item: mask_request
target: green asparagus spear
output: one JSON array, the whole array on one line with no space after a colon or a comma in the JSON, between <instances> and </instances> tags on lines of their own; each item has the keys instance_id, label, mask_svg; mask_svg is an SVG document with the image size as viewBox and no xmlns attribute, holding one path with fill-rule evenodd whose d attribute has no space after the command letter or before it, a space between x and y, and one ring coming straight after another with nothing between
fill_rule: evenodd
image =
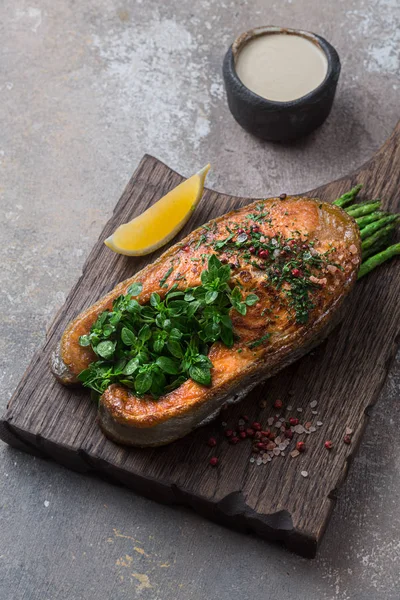
<instances>
[{"instance_id":1,"label":"green asparagus spear","mask_svg":"<svg viewBox=\"0 0 400 600\"><path fill-rule=\"evenodd\" d=\"M371 223L380 219L385 216L389 216L390 213L386 213L382 211L376 211L374 212L362 217L359 217L355 219L360 229L361 229L370 223Z\"/></svg>"},{"instance_id":2,"label":"green asparagus spear","mask_svg":"<svg viewBox=\"0 0 400 600\"><path fill-rule=\"evenodd\" d=\"M392 214L368 225L361 229L360 230L360 236L363 241L390 223L398 221L400 215Z\"/></svg>"},{"instance_id":3,"label":"green asparagus spear","mask_svg":"<svg viewBox=\"0 0 400 600\"><path fill-rule=\"evenodd\" d=\"M383 237L378 239L373 245L362 252L362 262L364 262L370 257L375 254L376 254L386 248L390 245L392 235L388 234Z\"/></svg>"},{"instance_id":4,"label":"green asparagus spear","mask_svg":"<svg viewBox=\"0 0 400 600\"><path fill-rule=\"evenodd\" d=\"M362 241L362 250L363 252L373 246L375 242L384 237L396 228L396 223L392 222L379 230L375 233Z\"/></svg>"},{"instance_id":5,"label":"green asparagus spear","mask_svg":"<svg viewBox=\"0 0 400 600\"><path fill-rule=\"evenodd\" d=\"M355 199L362 187L362 185L358 184L349 191L344 194L332 203L342 208L350 203Z\"/></svg>"},{"instance_id":6,"label":"green asparagus spear","mask_svg":"<svg viewBox=\"0 0 400 600\"><path fill-rule=\"evenodd\" d=\"M376 202L364 203L356 205L352 205L351 207L345 209L348 214L354 218L363 216L371 213L377 210L380 206L380 201L374 201Z\"/></svg>"},{"instance_id":7,"label":"green asparagus spear","mask_svg":"<svg viewBox=\"0 0 400 600\"><path fill-rule=\"evenodd\" d=\"M384 262L388 260L396 255L400 255L400 242L387 248L381 252L375 255L370 257L369 259L362 263L358 275L358 279L359 279Z\"/></svg>"}]
</instances>

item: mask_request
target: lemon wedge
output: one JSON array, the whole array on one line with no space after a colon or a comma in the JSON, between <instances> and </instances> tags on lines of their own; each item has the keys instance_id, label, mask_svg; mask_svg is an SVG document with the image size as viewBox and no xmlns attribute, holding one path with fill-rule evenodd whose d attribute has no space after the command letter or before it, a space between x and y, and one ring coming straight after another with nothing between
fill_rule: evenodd
<instances>
[{"instance_id":1,"label":"lemon wedge","mask_svg":"<svg viewBox=\"0 0 400 600\"><path fill-rule=\"evenodd\" d=\"M169 242L182 228L188 220L202 197L205 179L210 167L210 163L200 171L174 188L153 205L140 215L129 222L118 227L115 231L104 243L112 250L117 253L129 256L141 256L151 253Z\"/></svg>"}]
</instances>

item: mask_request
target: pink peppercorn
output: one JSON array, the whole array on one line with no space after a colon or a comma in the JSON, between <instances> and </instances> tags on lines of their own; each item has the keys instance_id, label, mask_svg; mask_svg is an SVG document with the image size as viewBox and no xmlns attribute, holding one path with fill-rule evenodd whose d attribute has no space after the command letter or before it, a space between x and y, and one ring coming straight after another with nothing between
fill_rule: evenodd
<instances>
[{"instance_id":1,"label":"pink peppercorn","mask_svg":"<svg viewBox=\"0 0 400 600\"><path fill-rule=\"evenodd\" d=\"M261 431L262 429L262 427L260 423L258 422L253 422L252 424L252 428L257 431Z\"/></svg>"},{"instance_id":2,"label":"pink peppercorn","mask_svg":"<svg viewBox=\"0 0 400 600\"><path fill-rule=\"evenodd\" d=\"M240 438L236 436L234 436L229 439L229 443L233 444L233 445L237 444L240 440Z\"/></svg>"},{"instance_id":3,"label":"pink peppercorn","mask_svg":"<svg viewBox=\"0 0 400 600\"><path fill-rule=\"evenodd\" d=\"M296 449L300 452L304 452L306 449L305 442L301 441L298 441L296 445Z\"/></svg>"},{"instance_id":4,"label":"pink peppercorn","mask_svg":"<svg viewBox=\"0 0 400 600\"><path fill-rule=\"evenodd\" d=\"M247 431L246 432L247 436L252 437L254 437L255 433L254 429L250 428L249 428L245 430Z\"/></svg>"},{"instance_id":5,"label":"pink peppercorn","mask_svg":"<svg viewBox=\"0 0 400 600\"><path fill-rule=\"evenodd\" d=\"M281 409L283 407L283 403L281 399L280 401L279 399L274 402L274 408L279 409Z\"/></svg>"},{"instance_id":6,"label":"pink peppercorn","mask_svg":"<svg viewBox=\"0 0 400 600\"><path fill-rule=\"evenodd\" d=\"M260 439L262 436L262 435L261 431L256 431L254 435L255 440L256 439Z\"/></svg>"},{"instance_id":7,"label":"pink peppercorn","mask_svg":"<svg viewBox=\"0 0 400 600\"><path fill-rule=\"evenodd\" d=\"M328 440L324 443L325 448L329 449L328 450L332 449L333 445L332 441Z\"/></svg>"},{"instance_id":8,"label":"pink peppercorn","mask_svg":"<svg viewBox=\"0 0 400 600\"><path fill-rule=\"evenodd\" d=\"M256 252L256 250L252 245L249 249L250 254L254 255Z\"/></svg>"},{"instance_id":9,"label":"pink peppercorn","mask_svg":"<svg viewBox=\"0 0 400 600\"><path fill-rule=\"evenodd\" d=\"M209 447L215 447L217 444L217 442L215 438L214 437L210 437L207 443Z\"/></svg>"},{"instance_id":10,"label":"pink peppercorn","mask_svg":"<svg viewBox=\"0 0 400 600\"><path fill-rule=\"evenodd\" d=\"M214 457L210 458L209 464L214 467L215 466L218 464L218 459L217 457Z\"/></svg>"},{"instance_id":11,"label":"pink peppercorn","mask_svg":"<svg viewBox=\"0 0 400 600\"><path fill-rule=\"evenodd\" d=\"M299 419L292 417L288 419L290 420L289 421L290 425L295 426L299 424Z\"/></svg>"},{"instance_id":12,"label":"pink peppercorn","mask_svg":"<svg viewBox=\"0 0 400 600\"><path fill-rule=\"evenodd\" d=\"M300 274L300 270L296 268L293 268L291 272L294 277L299 277Z\"/></svg>"},{"instance_id":13,"label":"pink peppercorn","mask_svg":"<svg viewBox=\"0 0 400 600\"><path fill-rule=\"evenodd\" d=\"M344 443L349 444L351 444L351 436L349 435L345 435L343 439Z\"/></svg>"},{"instance_id":14,"label":"pink peppercorn","mask_svg":"<svg viewBox=\"0 0 400 600\"><path fill-rule=\"evenodd\" d=\"M185 252L189 252L190 251L190 247L189 245L185 245L183 248L183 249Z\"/></svg>"},{"instance_id":15,"label":"pink peppercorn","mask_svg":"<svg viewBox=\"0 0 400 600\"><path fill-rule=\"evenodd\" d=\"M259 227L257 225L253 225L252 224L251 229L254 233L258 233L259 231Z\"/></svg>"},{"instance_id":16,"label":"pink peppercorn","mask_svg":"<svg viewBox=\"0 0 400 600\"><path fill-rule=\"evenodd\" d=\"M246 439L247 435L245 431L240 431L239 436L242 439Z\"/></svg>"},{"instance_id":17,"label":"pink peppercorn","mask_svg":"<svg viewBox=\"0 0 400 600\"><path fill-rule=\"evenodd\" d=\"M284 433L284 434L286 438L291 439L293 438L293 431L291 429L287 429Z\"/></svg>"},{"instance_id":18,"label":"pink peppercorn","mask_svg":"<svg viewBox=\"0 0 400 600\"><path fill-rule=\"evenodd\" d=\"M269 255L269 254L268 250L261 250L258 252L258 256L263 259L267 259Z\"/></svg>"},{"instance_id":19,"label":"pink peppercorn","mask_svg":"<svg viewBox=\"0 0 400 600\"><path fill-rule=\"evenodd\" d=\"M238 234L240 234L244 233L244 229L243 228L239 228L237 231Z\"/></svg>"},{"instance_id":20,"label":"pink peppercorn","mask_svg":"<svg viewBox=\"0 0 400 600\"><path fill-rule=\"evenodd\" d=\"M225 436L228 437L232 437L233 433L233 431L229 429L225 430Z\"/></svg>"}]
</instances>

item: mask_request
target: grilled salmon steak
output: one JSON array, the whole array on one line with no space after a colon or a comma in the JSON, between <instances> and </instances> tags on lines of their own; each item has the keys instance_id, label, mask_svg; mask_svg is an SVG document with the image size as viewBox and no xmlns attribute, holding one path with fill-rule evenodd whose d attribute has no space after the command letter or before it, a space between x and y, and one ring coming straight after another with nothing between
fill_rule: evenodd
<instances>
[{"instance_id":1,"label":"grilled salmon steak","mask_svg":"<svg viewBox=\"0 0 400 600\"><path fill-rule=\"evenodd\" d=\"M185 290L201 285L201 276L211 255L216 255L223 265L230 264L231 274L228 284L231 288L238 287L244 296L251 293L259 299L248 307L245 315L231 308L230 313L234 336L231 348L220 341L211 344L207 355L211 363L211 385L204 385L189 377L174 389L156 398L148 393L140 394L120 383L111 383L99 398L99 419L102 430L111 439L118 443L142 447L163 445L184 436L201 424L215 417L225 403L239 401L256 385L299 358L323 340L343 315L344 302L356 281L361 259L361 244L357 223L339 207L314 199L302 197L286 197L258 201L211 221L193 232L182 241L169 248L162 256L129 279L119 284L114 290L76 318L66 329L52 359L52 372L64 384L77 384L79 374L98 358L89 345L82 346L79 341L88 334L101 313L112 310L114 300L140 281L141 291L137 299L140 305L148 304L152 293L156 292L162 300L171 288Z\"/></svg>"}]
</instances>

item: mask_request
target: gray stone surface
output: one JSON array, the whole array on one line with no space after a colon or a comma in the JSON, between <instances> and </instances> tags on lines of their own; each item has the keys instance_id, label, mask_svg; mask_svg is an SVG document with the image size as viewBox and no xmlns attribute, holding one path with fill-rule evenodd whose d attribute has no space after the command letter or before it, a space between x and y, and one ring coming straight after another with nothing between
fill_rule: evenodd
<instances>
[{"instance_id":1,"label":"gray stone surface","mask_svg":"<svg viewBox=\"0 0 400 600\"><path fill-rule=\"evenodd\" d=\"M46 329L78 275L85 259L143 152L150 152L184 174L189 175L210 160L213 166L208 183L231 193L259 196L285 191L303 191L348 172L369 157L388 136L398 117L399 21L398 0L342 0L222 1L66 0L3 0L0 5L0 196L1 200L0 293L2 328L0 339L1 410L5 405L35 350L43 341ZM24 455L1 444L0 489L0 600L190 599L273 598L319 600L398 600L400 563L400 409L398 400L400 369L394 367L372 416L362 446L340 495L317 560L307 561L255 538L231 532L182 509L165 507L103 482L69 472L56 465ZM220 71L223 53L236 34L252 26L270 23L310 29L325 36L340 52L343 70L333 111L325 125L308 139L290 146L268 145L250 137L232 120L225 102Z\"/></svg>"}]
</instances>

